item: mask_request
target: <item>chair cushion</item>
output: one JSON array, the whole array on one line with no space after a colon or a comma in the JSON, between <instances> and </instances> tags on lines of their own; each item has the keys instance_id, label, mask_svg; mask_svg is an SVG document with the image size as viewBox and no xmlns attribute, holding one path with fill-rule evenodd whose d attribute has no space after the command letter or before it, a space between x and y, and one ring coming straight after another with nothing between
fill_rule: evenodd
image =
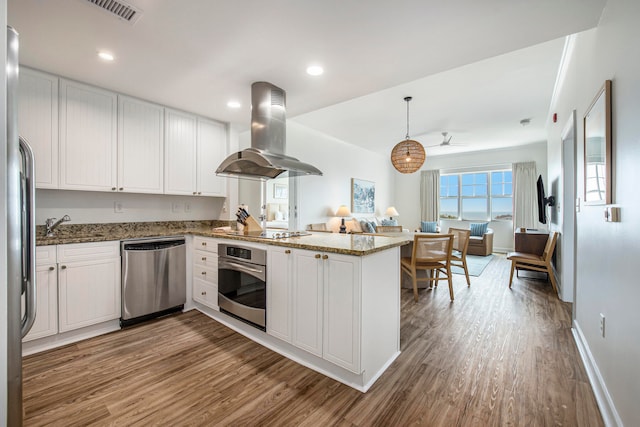
<instances>
[{"instance_id":1,"label":"chair cushion","mask_svg":"<svg viewBox=\"0 0 640 427\"><path fill-rule=\"evenodd\" d=\"M430 233L435 233L437 230L437 222L433 221L421 221L421 232Z\"/></svg>"},{"instance_id":2,"label":"chair cushion","mask_svg":"<svg viewBox=\"0 0 640 427\"><path fill-rule=\"evenodd\" d=\"M396 226L398 225L397 220L393 219L383 219L380 225L387 226Z\"/></svg>"},{"instance_id":3,"label":"chair cushion","mask_svg":"<svg viewBox=\"0 0 640 427\"><path fill-rule=\"evenodd\" d=\"M486 222L484 223L471 223L470 226L471 236L477 236L482 237L487 231L488 227L488 223Z\"/></svg>"}]
</instances>

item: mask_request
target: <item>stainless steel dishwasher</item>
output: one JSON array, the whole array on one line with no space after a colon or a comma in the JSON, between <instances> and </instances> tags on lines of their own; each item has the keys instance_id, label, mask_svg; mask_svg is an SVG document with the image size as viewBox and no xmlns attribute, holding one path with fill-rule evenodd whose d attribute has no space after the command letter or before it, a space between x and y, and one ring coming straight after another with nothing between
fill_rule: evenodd
<instances>
[{"instance_id":1,"label":"stainless steel dishwasher","mask_svg":"<svg viewBox=\"0 0 640 427\"><path fill-rule=\"evenodd\" d=\"M122 300L120 325L124 327L159 316L182 310L186 301L186 246L184 236L168 237L126 240L121 242L122 272Z\"/></svg>"}]
</instances>

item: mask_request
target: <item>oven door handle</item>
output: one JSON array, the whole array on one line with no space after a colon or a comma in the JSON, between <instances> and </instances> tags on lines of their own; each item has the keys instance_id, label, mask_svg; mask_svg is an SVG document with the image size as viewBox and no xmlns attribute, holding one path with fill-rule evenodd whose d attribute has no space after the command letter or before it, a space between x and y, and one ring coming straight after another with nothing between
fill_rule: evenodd
<instances>
[{"instance_id":1,"label":"oven door handle","mask_svg":"<svg viewBox=\"0 0 640 427\"><path fill-rule=\"evenodd\" d=\"M220 268L226 265L233 267L241 271L251 273L264 274L264 271L261 269L256 269L245 266L245 265L232 262L228 261L222 261L218 268Z\"/></svg>"}]
</instances>

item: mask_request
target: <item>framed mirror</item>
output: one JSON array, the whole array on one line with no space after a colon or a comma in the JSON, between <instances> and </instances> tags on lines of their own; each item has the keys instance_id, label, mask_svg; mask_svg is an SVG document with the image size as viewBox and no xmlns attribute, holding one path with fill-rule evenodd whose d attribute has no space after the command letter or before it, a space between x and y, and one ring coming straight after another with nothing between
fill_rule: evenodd
<instances>
[{"instance_id":1,"label":"framed mirror","mask_svg":"<svg viewBox=\"0 0 640 427\"><path fill-rule=\"evenodd\" d=\"M612 163L611 104L611 80L606 80L589 107L584 117L584 200L586 204L612 204L612 199Z\"/></svg>"}]
</instances>

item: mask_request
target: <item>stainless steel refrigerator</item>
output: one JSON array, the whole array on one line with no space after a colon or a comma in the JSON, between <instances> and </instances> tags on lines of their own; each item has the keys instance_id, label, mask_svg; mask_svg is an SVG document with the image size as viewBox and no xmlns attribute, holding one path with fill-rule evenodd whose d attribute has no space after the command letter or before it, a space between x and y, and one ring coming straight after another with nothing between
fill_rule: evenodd
<instances>
[{"instance_id":1,"label":"stainless steel refrigerator","mask_svg":"<svg viewBox=\"0 0 640 427\"><path fill-rule=\"evenodd\" d=\"M6 167L7 245L7 380L7 426L21 426L23 416L22 393L22 339L32 326L35 319L36 300L35 267L35 235L34 214L35 186L33 155L29 146L18 134L17 124L18 80L18 34L14 29L7 27L7 38L6 79L7 84L6 153L7 163Z\"/></svg>"}]
</instances>

